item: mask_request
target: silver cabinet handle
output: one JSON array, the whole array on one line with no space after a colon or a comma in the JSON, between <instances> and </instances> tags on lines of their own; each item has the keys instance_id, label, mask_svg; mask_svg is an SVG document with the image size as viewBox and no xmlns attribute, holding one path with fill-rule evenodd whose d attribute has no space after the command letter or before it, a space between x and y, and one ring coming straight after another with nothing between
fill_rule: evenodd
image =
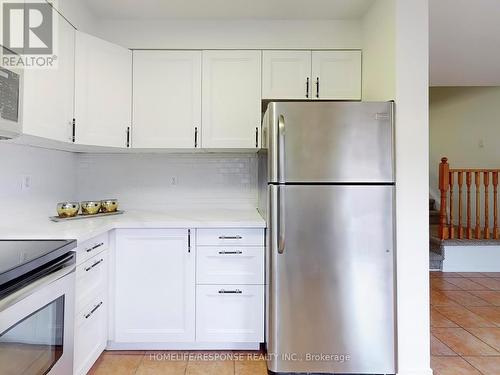
<instances>
[{"instance_id":1,"label":"silver cabinet handle","mask_svg":"<svg viewBox=\"0 0 500 375\"><path fill-rule=\"evenodd\" d=\"M318 98L321 96L319 95L320 89L320 79L321 78L317 77L316 84L316 98Z\"/></svg>"},{"instance_id":2,"label":"silver cabinet handle","mask_svg":"<svg viewBox=\"0 0 500 375\"><path fill-rule=\"evenodd\" d=\"M102 300L101 302L100 302L95 306L94 307L88 314L84 315L85 319L87 319L93 315L103 304Z\"/></svg>"},{"instance_id":3,"label":"silver cabinet handle","mask_svg":"<svg viewBox=\"0 0 500 375\"><path fill-rule=\"evenodd\" d=\"M309 98L309 93L310 79L311 78L307 77L306 82L306 98Z\"/></svg>"},{"instance_id":4,"label":"silver cabinet handle","mask_svg":"<svg viewBox=\"0 0 500 375\"><path fill-rule=\"evenodd\" d=\"M278 121L278 155L278 180L281 184L285 182L285 120L284 115L280 114Z\"/></svg>"},{"instance_id":5,"label":"silver cabinet handle","mask_svg":"<svg viewBox=\"0 0 500 375\"><path fill-rule=\"evenodd\" d=\"M198 127L195 127L194 142L194 147L197 148L198 146Z\"/></svg>"},{"instance_id":6,"label":"silver cabinet handle","mask_svg":"<svg viewBox=\"0 0 500 375\"><path fill-rule=\"evenodd\" d=\"M278 253L283 254L285 250L285 199L284 186L278 186L277 189L278 211Z\"/></svg>"},{"instance_id":7,"label":"silver cabinet handle","mask_svg":"<svg viewBox=\"0 0 500 375\"><path fill-rule=\"evenodd\" d=\"M192 230L188 229L188 253L192 252L191 251L191 231Z\"/></svg>"},{"instance_id":8,"label":"silver cabinet handle","mask_svg":"<svg viewBox=\"0 0 500 375\"><path fill-rule=\"evenodd\" d=\"M258 148L259 134L259 129L260 128L256 127L256 134L255 143L255 147Z\"/></svg>"},{"instance_id":9,"label":"silver cabinet handle","mask_svg":"<svg viewBox=\"0 0 500 375\"><path fill-rule=\"evenodd\" d=\"M238 255L244 253L240 250L236 251L219 251L219 254L222 255L227 255L234 254Z\"/></svg>"},{"instance_id":10,"label":"silver cabinet handle","mask_svg":"<svg viewBox=\"0 0 500 375\"><path fill-rule=\"evenodd\" d=\"M222 289L217 292L220 294L242 294L242 291L238 289L232 290L226 290Z\"/></svg>"},{"instance_id":11,"label":"silver cabinet handle","mask_svg":"<svg viewBox=\"0 0 500 375\"><path fill-rule=\"evenodd\" d=\"M104 245L104 243L100 243L90 248L86 249L86 252L90 252Z\"/></svg>"},{"instance_id":12,"label":"silver cabinet handle","mask_svg":"<svg viewBox=\"0 0 500 375\"><path fill-rule=\"evenodd\" d=\"M90 266L86 268L85 269L86 272L90 271L92 269L104 261L104 259L99 259L101 260L97 261Z\"/></svg>"},{"instance_id":13,"label":"silver cabinet handle","mask_svg":"<svg viewBox=\"0 0 500 375\"><path fill-rule=\"evenodd\" d=\"M242 236L238 235L234 236L219 236L219 239L224 240L239 240L243 238Z\"/></svg>"}]
</instances>

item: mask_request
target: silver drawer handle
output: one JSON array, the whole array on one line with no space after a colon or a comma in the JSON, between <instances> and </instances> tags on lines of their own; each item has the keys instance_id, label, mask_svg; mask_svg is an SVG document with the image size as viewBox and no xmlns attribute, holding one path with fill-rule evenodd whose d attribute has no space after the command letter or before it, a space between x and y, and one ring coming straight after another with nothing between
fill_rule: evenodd
<instances>
[{"instance_id":1,"label":"silver drawer handle","mask_svg":"<svg viewBox=\"0 0 500 375\"><path fill-rule=\"evenodd\" d=\"M242 294L242 291L238 289L234 290L226 290L222 289L217 292L220 294Z\"/></svg>"},{"instance_id":2,"label":"silver drawer handle","mask_svg":"<svg viewBox=\"0 0 500 375\"><path fill-rule=\"evenodd\" d=\"M234 236L219 236L219 239L224 240L232 239L233 240L238 240L242 239L242 236L238 235Z\"/></svg>"},{"instance_id":3,"label":"silver drawer handle","mask_svg":"<svg viewBox=\"0 0 500 375\"><path fill-rule=\"evenodd\" d=\"M93 315L103 304L102 300L101 302L96 305L89 313L84 316L85 318L86 319L87 319Z\"/></svg>"},{"instance_id":4,"label":"silver drawer handle","mask_svg":"<svg viewBox=\"0 0 500 375\"><path fill-rule=\"evenodd\" d=\"M240 251L219 251L219 254L222 255L238 254L242 254L243 252L239 250Z\"/></svg>"},{"instance_id":5,"label":"silver drawer handle","mask_svg":"<svg viewBox=\"0 0 500 375\"><path fill-rule=\"evenodd\" d=\"M92 247L87 249L86 252L90 252L104 245L104 243L100 243Z\"/></svg>"},{"instance_id":6,"label":"silver drawer handle","mask_svg":"<svg viewBox=\"0 0 500 375\"><path fill-rule=\"evenodd\" d=\"M99 259L101 260L97 261L90 266L86 268L85 269L86 272L90 271L92 269L104 261L103 259Z\"/></svg>"}]
</instances>

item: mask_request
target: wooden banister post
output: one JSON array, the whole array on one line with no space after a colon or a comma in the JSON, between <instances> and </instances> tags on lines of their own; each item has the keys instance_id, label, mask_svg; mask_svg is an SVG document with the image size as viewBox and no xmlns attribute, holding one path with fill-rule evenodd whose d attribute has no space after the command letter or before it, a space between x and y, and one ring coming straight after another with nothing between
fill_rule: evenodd
<instances>
[{"instance_id":1,"label":"wooden banister post","mask_svg":"<svg viewBox=\"0 0 500 375\"><path fill-rule=\"evenodd\" d=\"M493 238L497 240L500 239L500 235L498 223L498 171L494 171L496 172L493 172L493 182L494 204L494 221L493 234Z\"/></svg>"},{"instance_id":2,"label":"wooden banister post","mask_svg":"<svg viewBox=\"0 0 500 375\"><path fill-rule=\"evenodd\" d=\"M489 171L485 171L483 174L484 188L485 205L484 222L484 238L486 239L490 239L489 215L489 181L490 181L489 177L490 173Z\"/></svg>"},{"instance_id":3,"label":"wooden banister post","mask_svg":"<svg viewBox=\"0 0 500 375\"><path fill-rule=\"evenodd\" d=\"M481 228L480 223L481 217L480 196L480 183L481 179L479 171L475 171L475 192L476 197L475 201L476 217L475 222L476 220L475 227L475 239L481 239Z\"/></svg>"},{"instance_id":4,"label":"wooden banister post","mask_svg":"<svg viewBox=\"0 0 500 375\"><path fill-rule=\"evenodd\" d=\"M452 240L455 236L455 231L453 219L454 213L454 202L453 198L454 192L454 174L453 172L449 172L449 224L448 237Z\"/></svg>"},{"instance_id":5,"label":"wooden banister post","mask_svg":"<svg viewBox=\"0 0 500 375\"><path fill-rule=\"evenodd\" d=\"M463 172L459 171L461 172L458 172L458 176L459 196L458 219L458 238L461 239L463 238L463 233L462 218L463 214L462 205L462 201L463 181Z\"/></svg>"},{"instance_id":6,"label":"wooden banister post","mask_svg":"<svg viewBox=\"0 0 500 375\"><path fill-rule=\"evenodd\" d=\"M440 200L440 206L439 229L439 235L440 239L448 239L447 214L447 194L449 186L449 168L448 159L445 157L443 157L439 166L439 178Z\"/></svg>"}]
</instances>

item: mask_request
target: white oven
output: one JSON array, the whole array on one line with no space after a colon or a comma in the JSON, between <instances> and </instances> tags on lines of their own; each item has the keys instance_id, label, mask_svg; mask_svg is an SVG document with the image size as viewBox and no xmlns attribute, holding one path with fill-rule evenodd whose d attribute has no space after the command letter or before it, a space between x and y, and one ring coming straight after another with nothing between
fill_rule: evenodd
<instances>
[{"instance_id":1,"label":"white oven","mask_svg":"<svg viewBox=\"0 0 500 375\"><path fill-rule=\"evenodd\" d=\"M10 293L0 299L0 374L34 374L67 375L72 374L73 369L74 296L75 274L75 254L71 252L51 262L50 266L41 272L38 270L36 275L29 276L20 289Z\"/></svg>"}]
</instances>

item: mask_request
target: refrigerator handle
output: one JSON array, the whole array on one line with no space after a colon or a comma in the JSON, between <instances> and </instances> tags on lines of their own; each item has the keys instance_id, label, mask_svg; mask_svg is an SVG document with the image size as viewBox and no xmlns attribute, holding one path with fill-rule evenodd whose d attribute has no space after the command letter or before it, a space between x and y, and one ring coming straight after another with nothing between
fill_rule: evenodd
<instances>
[{"instance_id":1,"label":"refrigerator handle","mask_svg":"<svg viewBox=\"0 0 500 375\"><path fill-rule=\"evenodd\" d=\"M285 207L284 186L278 185L277 188L277 198L278 212L277 214L278 218L277 222L278 244L278 253L283 254L285 250Z\"/></svg>"},{"instance_id":2,"label":"refrigerator handle","mask_svg":"<svg viewBox=\"0 0 500 375\"><path fill-rule=\"evenodd\" d=\"M285 182L285 120L284 115L280 114L278 121L278 180L281 184Z\"/></svg>"}]
</instances>

